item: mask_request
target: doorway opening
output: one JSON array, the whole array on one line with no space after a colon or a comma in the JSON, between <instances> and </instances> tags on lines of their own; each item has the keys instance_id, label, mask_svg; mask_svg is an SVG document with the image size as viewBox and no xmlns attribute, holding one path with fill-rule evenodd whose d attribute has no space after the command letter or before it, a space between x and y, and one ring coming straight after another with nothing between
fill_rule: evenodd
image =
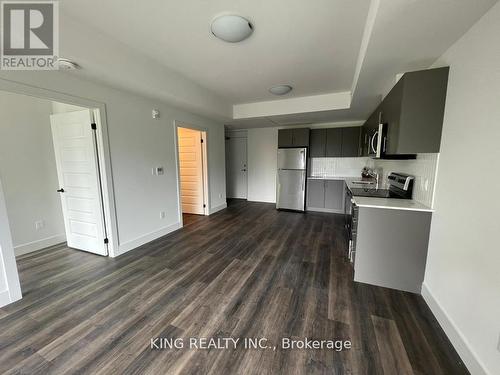
<instances>
[{"instance_id":1,"label":"doorway opening","mask_svg":"<svg viewBox=\"0 0 500 375\"><path fill-rule=\"evenodd\" d=\"M104 104L21 84L1 82L0 99L0 221L2 228L0 232L0 261L5 265L6 287L5 296L0 294L0 306L16 301L22 297L21 289L33 287L20 280L16 265L16 258L28 258L41 255L47 259L64 263L73 259L80 250L90 254L84 256L90 259L97 259L91 255L116 256L118 249L118 240ZM33 291L22 289L24 293Z\"/></svg>"},{"instance_id":2,"label":"doorway opening","mask_svg":"<svg viewBox=\"0 0 500 375\"><path fill-rule=\"evenodd\" d=\"M176 128L177 132L177 141L179 186L180 208L182 215L182 222L190 222L191 215L209 215L208 188L207 134L206 130L195 129L191 125L183 124L178 124Z\"/></svg>"},{"instance_id":3,"label":"doorway opening","mask_svg":"<svg viewBox=\"0 0 500 375\"><path fill-rule=\"evenodd\" d=\"M247 141L247 130L235 130L231 131L227 130L225 134L226 158L226 191L227 198L236 199L247 199L248 193Z\"/></svg>"},{"instance_id":4,"label":"doorway opening","mask_svg":"<svg viewBox=\"0 0 500 375\"><path fill-rule=\"evenodd\" d=\"M0 172L15 255L20 256L65 242L69 248L107 256L109 243L103 183L99 141L99 110L95 108L88 108L30 96L1 91L0 154Z\"/></svg>"}]
</instances>

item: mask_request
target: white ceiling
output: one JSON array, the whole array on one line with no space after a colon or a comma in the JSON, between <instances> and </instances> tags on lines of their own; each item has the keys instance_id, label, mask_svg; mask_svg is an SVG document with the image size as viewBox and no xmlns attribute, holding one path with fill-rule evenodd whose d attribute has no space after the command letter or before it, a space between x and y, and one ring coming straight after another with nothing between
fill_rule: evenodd
<instances>
[{"instance_id":1,"label":"white ceiling","mask_svg":"<svg viewBox=\"0 0 500 375\"><path fill-rule=\"evenodd\" d=\"M363 120L391 86L397 73L428 67L498 0L316 0L312 1L290 0L245 1L241 0L180 1L164 0L65 0L61 2L61 55L77 60L84 68L78 74L170 101L181 107L218 119L233 127L275 126L279 124L289 124ZM272 116L248 120L232 120L232 105L283 99L267 93L268 88L279 83L291 84L295 88L286 98L310 96L329 93L352 92L352 101L349 109L330 110ZM255 25L255 32L249 39L237 44L224 43L210 34L210 22L215 16L224 13L237 14L247 17ZM357 66L360 79L355 79Z\"/></svg>"},{"instance_id":2,"label":"white ceiling","mask_svg":"<svg viewBox=\"0 0 500 375\"><path fill-rule=\"evenodd\" d=\"M188 1L154 0L143 1L131 0L63 0L61 4L61 11L103 32L195 81L234 103L242 103L267 100L277 98L267 91L271 86L282 83L291 84L295 90L286 97L350 90L353 74L369 3L368 1L316 0L309 2L302 0L238 1L230 0ZM235 13L250 19L254 26L254 35L240 43L224 43L210 33L210 21L218 14Z\"/></svg>"}]
</instances>

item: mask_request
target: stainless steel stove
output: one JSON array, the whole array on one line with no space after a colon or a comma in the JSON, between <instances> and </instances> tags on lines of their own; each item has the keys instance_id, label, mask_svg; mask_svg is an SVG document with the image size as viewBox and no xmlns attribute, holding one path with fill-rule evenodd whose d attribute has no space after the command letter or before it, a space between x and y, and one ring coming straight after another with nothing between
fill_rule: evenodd
<instances>
[{"instance_id":1,"label":"stainless steel stove","mask_svg":"<svg viewBox=\"0 0 500 375\"><path fill-rule=\"evenodd\" d=\"M350 188L353 196L384 198L411 199L413 187L414 177L406 174L392 172L388 177L389 189L378 189L374 187L360 187Z\"/></svg>"}]
</instances>

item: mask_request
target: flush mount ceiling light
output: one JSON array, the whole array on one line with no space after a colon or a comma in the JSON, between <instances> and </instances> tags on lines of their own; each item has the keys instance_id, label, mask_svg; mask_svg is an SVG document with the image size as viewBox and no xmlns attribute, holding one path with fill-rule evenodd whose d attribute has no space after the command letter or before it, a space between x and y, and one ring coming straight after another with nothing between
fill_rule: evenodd
<instances>
[{"instance_id":1,"label":"flush mount ceiling light","mask_svg":"<svg viewBox=\"0 0 500 375\"><path fill-rule=\"evenodd\" d=\"M288 93L292 90L292 87L289 85L278 85L270 88L269 91L270 92L275 95L284 95Z\"/></svg>"},{"instance_id":2,"label":"flush mount ceiling light","mask_svg":"<svg viewBox=\"0 0 500 375\"><path fill-rule=\"evenodd\" d=\"M211 29L212 33L218 38L222 40L227 42L234 43L239 42L247 38L252 34L253 30L253 26L248 20L243 17L235 15L224 15L216 17L212 22Z\"/></svg>"},{"instance_id":3,"label":"flush mount ceiling light","mask_svg":"<svg viewBox=\"0 0 500 375\"><path fill-rule=\"evenodd\" d=\"M59 70L74 70L82 68L76 63L70 60L63 58L58 58L57 61L58 66Z\"/></svg>"}]
</instances>

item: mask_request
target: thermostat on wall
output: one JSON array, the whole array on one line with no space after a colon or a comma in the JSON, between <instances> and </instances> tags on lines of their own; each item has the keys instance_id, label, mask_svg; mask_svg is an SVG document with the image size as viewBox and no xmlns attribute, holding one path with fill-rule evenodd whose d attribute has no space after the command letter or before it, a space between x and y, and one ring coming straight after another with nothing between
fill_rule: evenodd
<instances>
[{"instance_id":1,"label":"thermostat on wall","mask_svg":"<svg viewBox=\"0 0 500 375\"><path fill-rule=\"evenodd\" d=\"M152 174L157 176L165 174L164 173L164 168L160 166L161 167L154 167L152 170Z\"/></svg>"}]
</instances>

